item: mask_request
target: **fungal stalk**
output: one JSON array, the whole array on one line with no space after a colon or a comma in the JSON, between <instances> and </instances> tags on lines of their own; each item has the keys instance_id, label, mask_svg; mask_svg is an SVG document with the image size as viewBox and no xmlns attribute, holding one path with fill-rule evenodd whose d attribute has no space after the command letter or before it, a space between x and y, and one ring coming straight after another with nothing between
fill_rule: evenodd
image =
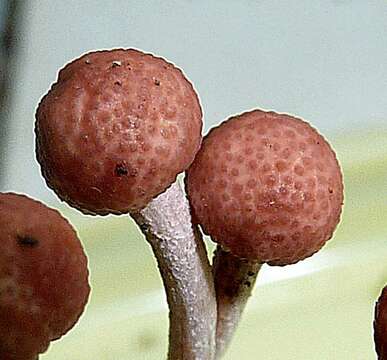
<instances>
[{"instance_id":1,"label":"fungal stalk","mask_svg":"<svg viewBox=\"0 0 387 360\"><path fill-rule=\"evenodd\" d=\"M213 260L213 273L216 292L217 306L216 352L216 359L220 359L226 351L229 344L230 344L248 300L254 287L255 282L262 265L260 262L246 259L241 259L235 256L230 252L222 249L221 246L217 246Z\"/></svg>"},{"instance_id":2,"label":"fungal stalk","mask_svg":"<svg viewBox=\"0 0 387 360\"><path fill-rule=\"evenodd\" d=\"M145 235L152 248L157 260L165 288L170 311L169 354L167 358L171 360L182 359L212 359L215 353L216 304L211 272L206 251L199 232L191 225L188 201L179 183L175 183L167 191L156 198L144 209L136 213L131 214Z\"/></svg>"}]
</instances>

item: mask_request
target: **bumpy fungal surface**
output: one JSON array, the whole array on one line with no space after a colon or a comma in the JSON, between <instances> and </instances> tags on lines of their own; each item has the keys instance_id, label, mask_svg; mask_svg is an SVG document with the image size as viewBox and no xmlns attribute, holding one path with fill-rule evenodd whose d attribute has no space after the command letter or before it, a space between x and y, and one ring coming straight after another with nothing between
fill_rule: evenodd
<instances>
[{"instance_id":1,"label":"bumpy fungal surface","mask_svg":"<svg viewBox=\"0 0 387 360\"><path fill-rule=\"evenodd\" d=\"M70 63L59 72L58 80L42 100L36 114L36 151L43 175L47 183L61 199L85 213L105 215L109 213L125 213L141 209L174 182L177 174L185 170L193 160L201 142L202 112L198 98L191 84L179 69L163 59L135 50L116 49L89 53Z\"/></svg>"},{"instance_id":2,"label":"bumpy fungal surface","mask_svg":"<svg viewBox=\"0 0 387 360\"><path fill-rule=\"evenodd\" d=\"M288 115L255 110L229 119L210 131L205 138L194 162L187 172L186 186L196 221L201 225L205 233L236 256L276 265L284 265L294 263L311 255L320 249L331 236L340 218L343 199L343 189L342 176L335 154L325 139L306 122Z\"/></svg>"},{"instance_id":3,"label":"bumpy fungal surface","mask_svg":"<svg viewBox=\"0 0 387 360\"><path fill-rule=\"evenodd\" d=\"M375 345L379 360L387 360L387 285L383 290L377 302L375 309L374 334Z\"/></svg>"},{"instance_id":4,"label":"bumpy fungal surface","mask_svg":"<svg viewBox=\"0 0 387 360\"><path fill-rule=\"evenodd\" d=\"M21 195L0 192L0 359L9 360L36 360L37 356L48 348L50 341L58 339L74 326L85 307L90 290L88 278L87 260L76 234L71 225L56 211L48 208L41 203Z\"/></svg>"}]
</instances>

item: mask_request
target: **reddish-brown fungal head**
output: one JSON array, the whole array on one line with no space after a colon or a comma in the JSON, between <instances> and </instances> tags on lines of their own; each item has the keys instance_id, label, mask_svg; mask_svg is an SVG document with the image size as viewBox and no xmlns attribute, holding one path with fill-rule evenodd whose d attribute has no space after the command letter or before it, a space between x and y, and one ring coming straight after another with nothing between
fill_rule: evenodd
<instances>
[{"instance_id":1,"label":"reddish-brown fungal head","mask_svg":"<svg viewBox=\"0 0 387 360\"><path fill-rule=\"evenodd\" d=\"M56 211L48 208L42 204L25 196L10 193L0 194L0 359L15 360L35 360L38 354L44 352L51 341L59 338L69 330L77 321L84 309L90 290L88 279L87 260L76 234L70 224Z\"/></svg>"},{"instance_id":2,"label":"reddish-brown fungal head","mask_svg":"<svg viewBox=\"0 0 387 360\"><path fill-rule=\"evenodd\" d=\"M294 263L311 255L320 249L331 236L339 220L343 201L342 175L335 155L328 143L307 123L291 116L255 110L229 119L213 130L206 136L194 162L187 173L186 184L195 219L212 239L231 251L234 255L275 265L284 265Z\"/></svg>"},{"instance_id":3,"label":"reddish-brown fungal head","mask_svg":"<svg viewBox=\"0 0 387 360\"><path fill-rule=\"evenodd\" d=\"M387 285L383 290L377 302L375 309L374 334L375 346L378 357L379 360L387 360Z\"/></svg>"},{"instance_id":4,"label":"reddish-brown fungal head","mask_svg":"<svg viewBox=\"0 0 387 360\"><path fill-rule=\"evenodd\" d=\"M139 51L119 49L89 53L67 65L59 74L57 81L40 103L36 116L36 137L37 157L47 183L62 199L84 212L104 215L110 213L124 213L142 208L153 198L165 190L175 179L177 174L185 170L193 160L201 141L202 113L198 98L191 84L179 69L162 59Z\"/></svg>"}]
</instances>

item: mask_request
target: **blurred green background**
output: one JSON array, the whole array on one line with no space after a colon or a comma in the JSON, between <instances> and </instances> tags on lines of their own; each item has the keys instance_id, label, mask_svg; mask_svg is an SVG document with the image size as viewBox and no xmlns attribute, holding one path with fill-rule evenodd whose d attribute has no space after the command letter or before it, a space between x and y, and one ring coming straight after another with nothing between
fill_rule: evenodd
<instances>
[{"instance_id":1,"label":"blurred green background","mask_svg":"<svg viewBox=\"0 0 387 360\"><path fill-rule=\"evenodd\" d=\"M89 50L118 47L135 47L164 57L182 67L199 93L204 112L205 132L228 116L256 107L291 113L307 120L331 141L343 166L345 182L345 206L342 222L334 237L321 252L301 263L283 268L264 267L240 327L226 359L250 360L254 359L361 360L375 359L372 335L373 305L387 278L387 5L385 1L339 0L207 1L177 0L114 1L2 0L0 4L0 190L26 193L60 209L76 227L88 253L93 291L87 310L78 325L61 340L53 343L43 360L81 359L86 360L161 359L165 357L168 326L167 307L156 265L149 247L129 217L95 218L81 215L60 202L45 185L35 160L33 127L35 110L39 100L55 79L59 68L72 59Z\"/></svg>"}]
</instances>

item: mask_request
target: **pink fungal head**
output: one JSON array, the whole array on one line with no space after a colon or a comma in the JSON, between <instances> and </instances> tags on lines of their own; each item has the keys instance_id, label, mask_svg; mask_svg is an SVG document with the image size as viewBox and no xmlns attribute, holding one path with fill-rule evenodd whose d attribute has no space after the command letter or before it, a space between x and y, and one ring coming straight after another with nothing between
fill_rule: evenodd
<instances>
[{"instance_id":1,"label":"pink fungal head","mask_svg":"<svg viewBox=\"0 0 387 360\"><path fill-rule=\"evenodd\" d=\"M334 152L325 139L306 122L288 115L255 110L229 119L214 129L206 136L194 162L187 172L186 185L195 219L212 239L239 257L268 263L274 265L284 265L298 262L319 250L331 236L339 221L343 200L343 187L341 171Z\"/></svg>"},{"instance_id":2,"label":"pink fungal head","mask_svg":"<svg viewBox=\"0 0 387 360\"><path fill-rule=\"evenodd\" d=\"M88 278L87 260L76 234L71 225L56 211L48 208L41 203L21 195L9 193L0 193L0 226L2 230L0 236L0 359L9 360L34 360L48 348L50 341L60 338L74 326L85 307L90 290Z\"/></svg>"},{"instance_id":3,"label":"pink fungal head","mask_svg":"<svg viewBox=\"0 0 387 360\"><path fill-rule=\"evenodd\" d=\"M61 199L85 213L105 215L109 213L125 213L143 208L156 196L166 190L175 180L177 175L190 165L201 143L202 113L198 98L191 84L179 69L163 59L135 50L118 50L99 51L86 54L67 65L59 73L58 80L40 102L36 115L36 151L43 175L49 187L53 189Z\"/></svg>"}]
</instances>

